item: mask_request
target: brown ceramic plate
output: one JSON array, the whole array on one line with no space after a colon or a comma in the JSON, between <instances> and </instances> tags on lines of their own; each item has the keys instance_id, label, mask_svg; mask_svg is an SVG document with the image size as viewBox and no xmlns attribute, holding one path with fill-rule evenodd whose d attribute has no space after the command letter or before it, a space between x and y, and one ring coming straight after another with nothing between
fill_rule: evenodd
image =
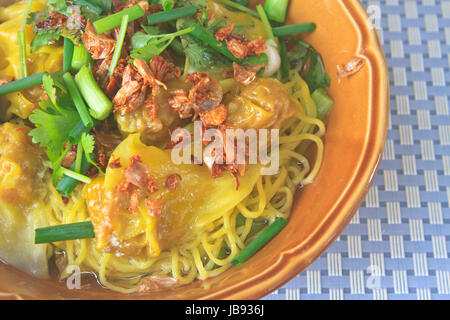
<instances>
[{"instance_id":1,"label":"brown ceramic plate","mask_svg":"<svg viewBox=\"0 0 450 320\"><path fill-rule=\"evenodd\" d=\"M388 116L388 76L386 63L375 32L359 0L291 0L288 23L315 22L318 30L305 37L323 56L332 83L329 92L336 103L328 119L326 135L324 139L325 147L324 161L319 174L314 182L299 192L289 224L277 237L247 262L216 277L172 290L155 292L143 295L124 295L94 287L77 290L68 290L64 283L36 279L5 265L0 265L0 291L13 293L25 298L136 299L257 299L263 297L284 284L310 265L335 239L345 227L362 201L372 181L380 159L386 135ZM364 67L353 76L340 79L336 76L337 66L349 62L355 57L364 59Z\"/></svg>"}]
</instances>

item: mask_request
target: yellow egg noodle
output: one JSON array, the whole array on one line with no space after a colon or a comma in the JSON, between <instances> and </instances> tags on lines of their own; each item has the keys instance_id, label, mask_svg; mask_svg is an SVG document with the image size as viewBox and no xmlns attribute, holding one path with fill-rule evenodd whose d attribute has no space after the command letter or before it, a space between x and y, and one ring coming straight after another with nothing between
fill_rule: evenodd
<instances>
[{"instance_id":1,"label":"yellow egg noodle","mask_svg":"<svg viewBox=\"0 0 450 320\"><path fill-rule=\"evenodd\" d=\"M294 116L287 120L280 131L279 146L280 163L278 173L274 175L257 175L255 179L250 179L247 186L241 184L242 190L248 189L242 200L230 200L233 204L228 211L205 213L197 218L189 234L189 239L162 250L157 256L141 255L137 256L119 255L101 252L97 247L96 239L86 239L66 241L46 245L48 260L57 252L64 252L64 264L61 268L60 279L68 278L72 271L71 266L79 266L82 271L95 271L101 285L112 290L125 293L137 292L142 278L151 275L166 275L177 279L179 284L187 284L197 279L202 280L218 275L231 267L231 261L258 233L251 233L252 227L256 222L269 224L278 217L289 219L296 189L312 182L320 169L324 147L321 138L325 133L325 123L317 118L317 110L306 83L296 72L285 85L297 108ZM67 203L63 202L51 179L47 179L48 195L36 205L36 209L43 220L39 225L46 226L87 221L91 219L83 193L85 186L79 185L71 195ZM17 33L26 5L24 1L0 9L0 78L7 76L18 77L18 64ZM53 72L62 68L62 47L55 44L41 47L29 56L30 74L46 71ZM10 105L2 120L9 120L14 115L24 119L29 115L29 106L35 98L35 92L29 90L22 94L18 92L7 95ZM155 230L151 221L140 221L134 229L127 230L131 237L137 234L147 234L147 239L142 241L152 241L148 234ZM305 153L311 145L315 145L315 160L311 163ZM33 1L32 11L37 11L45 7L46 0ZM27 26L26 33L28 40L32 35L31 26Z\"/></svg>"}]
</instances>

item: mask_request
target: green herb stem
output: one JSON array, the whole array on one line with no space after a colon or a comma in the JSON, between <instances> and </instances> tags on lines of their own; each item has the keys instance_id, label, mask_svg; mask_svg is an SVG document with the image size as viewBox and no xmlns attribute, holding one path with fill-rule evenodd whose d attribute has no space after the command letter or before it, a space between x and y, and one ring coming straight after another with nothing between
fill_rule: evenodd
<instances>
[{"instance_id":1,"label":"green herb stem","mask_svg":"<svg viewBox=\"0 0 450 320\"><path fill-rule=\"evenodd\" d=\"M256 8L259 16L263 24L266 34L267 39L273 39L274 37L274 36L271 25L264 9L261 5L258 5Z\"/></svg>"},{"instance_id":2,"label":"green herb stem","mask_svg":"<svg viewBox=\"0 0 450 320\"><path fill-rule=\"evenodd\" d=\"M232 265L235 266L241 264L247 260L252 256L266 244L287 225L288 221L283 218L278 218L270 225L259 235L235 257L232 260Z\"/></svg>"},{"instance_id":3,"label":"green herb stem","mask_svg":"<svg viewBox=\"0 0 450 320\"><path fill-rule=\"evenodd\" d=\"M111 62L108 73L108 76L112 76L115 68L117 64L120 57L121 52L125 37L128 23L129 19L129 15L124 15L122 18L121 25L115 48Z\"/></svg>"},{"instance_id":4,"label":"green herb stem","mask_svg":"<svg viewBox=\"0 0 450 320\"><path fill-rule=\"evenodd\" d=\"M0 96L30 88L35 86L38 85L42 84L42 79L45 74L47 74L47 72L43 72L41 73L32 75L28 77L13 81L0 86Z\"/></svg>"},{"instance_id":5,"label":"green herb stem","mask_svg":"<svg viewBox=\"0 0 450 320\"><path fill-rule=\"evenodd\" d=\"M305 23L301 24L296 24L277 27L272 28L273 34L273 35L277 37L291 35L299 33L306 32L314 31L316 27L317 26L313 23Z\"/></svg>"},{"instance_id":6,"label":"green herb stem","mask_svg":"<svg viewBox=\"0 0 450 320\"><path fill-rule=\"evenodd\" d=\"M81 239L94 238L95 234L92 222L88 221L76 223L64 224L49 227L39 228L35 230L35 244L55 242L69 240Z\"/></svg>"},{"instance_id":7,"label":"green herb stem","mask_svg":"<svg viewBox=\"0 0 450 320\"><path fill-rule=\"evenodd\" d=\"M129 17L129 23L144 16L145 12L139 5L134 5L134 6L105 17L93 22L93 25L97 33L100 34L113 29L120 26L122 22L123 16L128 15Z\"/></svg>"},{"instance_id":8,"label":"green herb stem","mask_svg":"<svg viewBox=\"0 0 450 320\"><path fill-rule=\"evenodd\" d=\"M112 103L105 94L100 88L95 80L91 70L87 66L83 66L80 70L75 76L75 81L84 99L89 107L89 110L92 117L99 120L103 120L108 117L112 110Z\"/></svg>"},{"instance_id":9,"label":"green herb stem","mask_svg":"<svg viewBox=\"0 0 450 320\"><path fill-rule=\"evenodd\" d=\"M194 6L185 6L187 7L182 7L159 12L152 14L148 15L147 17L147 21L148 25L152 25L166 22L176 20L180 18L188 16L192 16L196 13L198 9Z\"/></svg>"},{"instance_id":10,"label":"green herb stem","mask_svg":"<svg viewBox=\"0 0 450 320\"><path fill-rule=\"evenodd\" d=\"M249 14L255 17L259 18L259 17L258 13L251 9L239 3L229 0L220 0L221 3L229 7Z\"/></svg>"},{"instance_id":11,"label":"green herb stem","mask_svg":"<svg viewBox=\"0 0 450 320\"><path fill-rule=\"evenodd\" d=\"M85 103L72 76L69 72L65 72L63 76L64 81L66 86L73 101L83 123L87 127L93 127L93 120L89 114L88 109Z\"/></svg>"},{"instance_id":12,"label":"green herb stem","mask_svg":"<svg viewBox=\"0 0 450 320\"><path fill-rule=\"evenodd\" d=\"M71 178L87 184L91 182L91 179L88 177L84 175L69 169L62 167L62 173L66 176L70 177Z\"/></svg>"}]
</instances>

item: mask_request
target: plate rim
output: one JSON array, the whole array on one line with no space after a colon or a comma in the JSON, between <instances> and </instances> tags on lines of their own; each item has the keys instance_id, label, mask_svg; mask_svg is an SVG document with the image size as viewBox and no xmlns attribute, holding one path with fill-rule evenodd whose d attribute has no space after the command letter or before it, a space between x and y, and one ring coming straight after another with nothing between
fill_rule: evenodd
<instances>
[{"instance_id":1,"label":"plate rim","mask_svg":"<svg viewBox=\"0 0 450 320\"><path fill-rule=\"evenodd\" d=\"M358 209L371 186L380 163L387 135L389 112L389 75L385 56L376 29L369 23L370 19L362 3L358 0L337 0L352 21L358 34L359 42L356 56L363 58L370 63L370 76L373 86L379 84L377 94L371 94L372 103L375 96L380 99L378 104L373 104L372 108L378 115L376 123L370 122L370 127L375 125L376 135L372 135L365 142L366 152L360 159L368 158L370 165L363 170L364 175L354 180L351 188L352 192L347 191L347 201L341 200L342 207L334 209L340 213L332 215L335 219L327 223L322 221L321 226L306 240L294 247L281 253L278 261L263 273L249 278L245 281L201 297L203 299L257 300L262 298L281 287L307 268L333 243L346 227ZM367 149L370 140L374 142L373 149ZM380 78L374 79L376 72ZM318 240L319 235L324 240Z\"/></svg>"}]
</instances>

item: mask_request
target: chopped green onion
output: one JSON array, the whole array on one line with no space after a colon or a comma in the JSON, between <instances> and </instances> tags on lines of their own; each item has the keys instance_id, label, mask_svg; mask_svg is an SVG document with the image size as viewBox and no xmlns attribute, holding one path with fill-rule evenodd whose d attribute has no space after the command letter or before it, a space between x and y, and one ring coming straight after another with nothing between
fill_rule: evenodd
<instances>
[{"instance_id":1,"label":"chopped green onion","mask_svg":"<svg viewBox=\"0 0 450 320\"><path fill-rule=\"evenodd\" d=\"M83 100L75 82L72 76L69 72L65 72L63 76L64 81L66 86L73 101L83 123L87 127L93 127L93 120L89 114L87 107Z\"/></svg>"},{"instance_id":2,"label":"chopped green onion","mask_svg":"<svg viewBox=\"0 0 450 320\"><path fill-rule=\"evenodd\" d=\"M317 117L321 120L323 120L328 114L332 107L334 103L333 101L328 95L325 89L323 88L317 88L311 95L311 97L315 103L317 108Z\"/></svg>"},{"instance_id":3,"label":"chopped green onion","mask_svg":"<svg viewBox=\"0 0 450 320\"><path fill-rule=\"evenodd\" d=\"M74 170L75 172L80 173L81 169L81 165L83 157L83 149L81 141L77 143L77 151L76 158L74 164L75 162Z\"/></svg>"},{"instance_id":4,"label":"chopped green onion","mask_svg":"<svg viewBox=\"0 0 450 320\"><path fill-rule=\"evenodd\" d=\"M94 122L92 126L90 126L86 127L81 119L77 124L71 131L69 134L68 139L71 144L77 144L80 140L83 133L88 132L96 125L98 121L96 120L92 121Z\"/></svg>"},{"instance_id":5,"label":"chopped green onion","mask_svg":"<svg viewBox=\"0 0 450 320\"><path fill-rule=\"evenodd\" d=\"M79 181L68 176L63 176L59 182L56 187L56 190L62 195L68 197L73 191L77 185L78 185ZM83 154L81 162L80 173L84 174L91 168L91 164L84 154ZM75 168L76 164L74 162L70 168L71 170L75 170ZM92 160L92 155L91 158Z\"/></svg>"},{"instance_id":6,"label":"chopped green onion","mask_svg":"<svg viewBox=\"0 0 450 320\"><path fill-rule=\"evenodd\" d=\"M251 9L239 3L229 0L220 0L221 3L231 8L247 13L254 16L255 17L259 18L259 17L258 13Z\"/></svg>"},{"instance_id":7,"label":"chopped green onion","mask_svg":"<svg viewBox=\"0 0 450 320\"><path fill-rule=\"evenodd\" d=\"M63 71L65 72L70 70L72 65L72 60L74 52L74 45L72 41L68 38L64 38L63 51Z\"/></svg>"},{"instance_id":8,"label":"chopped green onion","mask_svg":"<svg viewBox=\"0 0 450 320\"><path fill-rule=\"evenodd\" d=\"M123 16L128 15L129 17L129 23L144 16L145 12L139 5L134 5L134 6L105 17L94 22L93 21L93 25L97 33L100 34L113 29L120 26L122 21Z\"/></svg>"},{"instance_id":9,"label":"chopped green onion","mask_svg":"<svg viewBox=\"0 0 450 320\"><path fill-rule=\"evenodd\" d=\"M112 110L112 103L105 94L100 88L95 80L90 68L83 66L80 70L75 76L75 81L84 99L89 107L89 110L92 117L99 120L103 120L108 117Z\"/></svg>"},{"instance_id":10,"label":"chopped green onion","mask_svg":"<svg viewBox=\"0 0 450 320\"><path fill-rule=\"evenodd\" d=\"M235 57L223 43L215 39L215 37L209 34L209 33L204 30L202 26L195 24L195 27L191 34L193 36L204 43L210 47L214 49L231 60L237 63L242 63L242 59L239 59Z\"/></svg>"},{"instance_id":11,"label":"chopped green onion","mask_svg":"<svg viewBox=\"0 0 450 320\"><path fill-rule=\"evenodd\" d=\"M266 0L264 5L264 9L270 19L280 23L284 23L286 16L287 9L289 1L290 0Z\"/></svg>"},{"instance_id":12,"label":"chopped green onion","mask_svg":"<svg viewBox=\"0 0 450 320\"><path fill-rule=\"evenodd\" d=\"M79 181L87 184L91 182L91 179L88 177L84 175L69 169L62 167L62 172L64 175Z\"/></svg>"},{"instance_id":13,"label":"chopped green onion","mask_svg":"<svg viewBox=\"0 0 450 320\"><path fill-rule=\"evenodd\" d=\"M264 9L261 5L258 5L256 8L260 18L263 24L266 34L267 39L273 39L274 37L273 31L268 18Z\"/></svg>"},{"instance_id":14,"label":"chopped green onion","mask_svg":"<svg viewBox=\"0 0 450 320\"><path fill-rule=\"evenodd\" d=\"M26 78L28 75L27 61L26 46L25 32L26 24L27 19L31 8L32 0L28 0L20 28L18 32L17 37L19 52L19 64L20 78Z\"/></svg>"},{"instance_id":15,"label":"chopped green onion","mask_svg":"<svg viewBox=\"0 0 450 320\"><path fill-rule=\"evenodd\" d=\"M128 23L129 17L128 15L124 15L122 19L121 25L115 48L111 62L108 73L108 76L112 76L115 68L117 64L120 57L121 52L125 37Z\"/></svg>"},{"instance_id":16,"label":"chopped green onion","mask_svg":"<svg viewBox=\"0 0 450 320\"><path fill-rule=\"evenodd\" d=\"M73 3L78 6L83 7L83 6L86 7L97 14L98 15L100 15L102 13L103 9L100 7L94 4L89 1L83 0L73 0Z\"/></svg>"},{"instance_id":17,"label":"chopped green onion","mask_svg":"<svg viewBox=\"0 0 450 320\"><path fill-rule=\"evenodd\" d=\"M287 53L286 42L284 38L285 37L279 37L280 49L280 56L281 64L280 68L281 72L281 80L287 80L287 79L289 75L289 63Z\"/></svg>"},{"instance_id":18,"label":"chopped green onion","mask_svg":"<svg viewBox=\"0 0 450 320\"><path fill-rule=\"evenodd\" d=\"M19 91L33 87L42 84L42 79L45 74L49 74L47 72L43 72L41 73L32 75L28 77L13 81L0 86L0 96Z\"/></svg>"},{"instance_id":19,"label":"chopped green onion","mask_svg":"<svg viewBox=\"0 0 450 320\"><path fill-rule=\"evenodd\" d=\"M77 223L63 224L49 227L39 228L35 230L35 244L63 241L67 240L71 240L93 238L95 237L95 234L92 222L87 221Z\"/></svg>"},{"instance_id":20,"label":"chopped green onion","mask_svg":"<svg viewBox=\"0 0 450 320\"><path fill-rule=\"evenodd\" d=\"M232 265L235 266L241 264L247 260L252 256L273 238L277 234L285 227L288 222L285 218L278 218L270 225L258 236L235 257L232 260Z\"/></svg>"},{"instance_id":21,"label":"chopped green onion","mask_svg":"<svg viewBox=\"0 0 450 320\"><path fill-rule=\"evenodd\" d=\"M148 25L152 25L170 21L179 19L180 18L188 16L192 16L196 13L198 9L194 6L187 6L164 11L158 12L147 16L147 21Z\"/></svg>"},{"instance_id":22,"label":"chopped green onion","mask_svg":"<svg viewBox=\"0 0 450 320\"><path fill-rule=\"evenodd\" d=\"M305 23L301 24L296 24L277 27L275 27L272 29L274 36L278 36L277 37L295 34L299 33L306 32L314 31L316 27L314 23Z\"/></svg>"},{"instance_id":23,"label":"chopped green onion","mask_svg":"<svg viewBox=\"0 0 450 320\"><path fill-rule=\"evenodd\" d=\"M72 69L77 70L81 69L82 66L90 64L92 61L90 53L87 50L83 45L79 45L74 47L73 55L71 65Z\"/></svg>"}]
</instances>

